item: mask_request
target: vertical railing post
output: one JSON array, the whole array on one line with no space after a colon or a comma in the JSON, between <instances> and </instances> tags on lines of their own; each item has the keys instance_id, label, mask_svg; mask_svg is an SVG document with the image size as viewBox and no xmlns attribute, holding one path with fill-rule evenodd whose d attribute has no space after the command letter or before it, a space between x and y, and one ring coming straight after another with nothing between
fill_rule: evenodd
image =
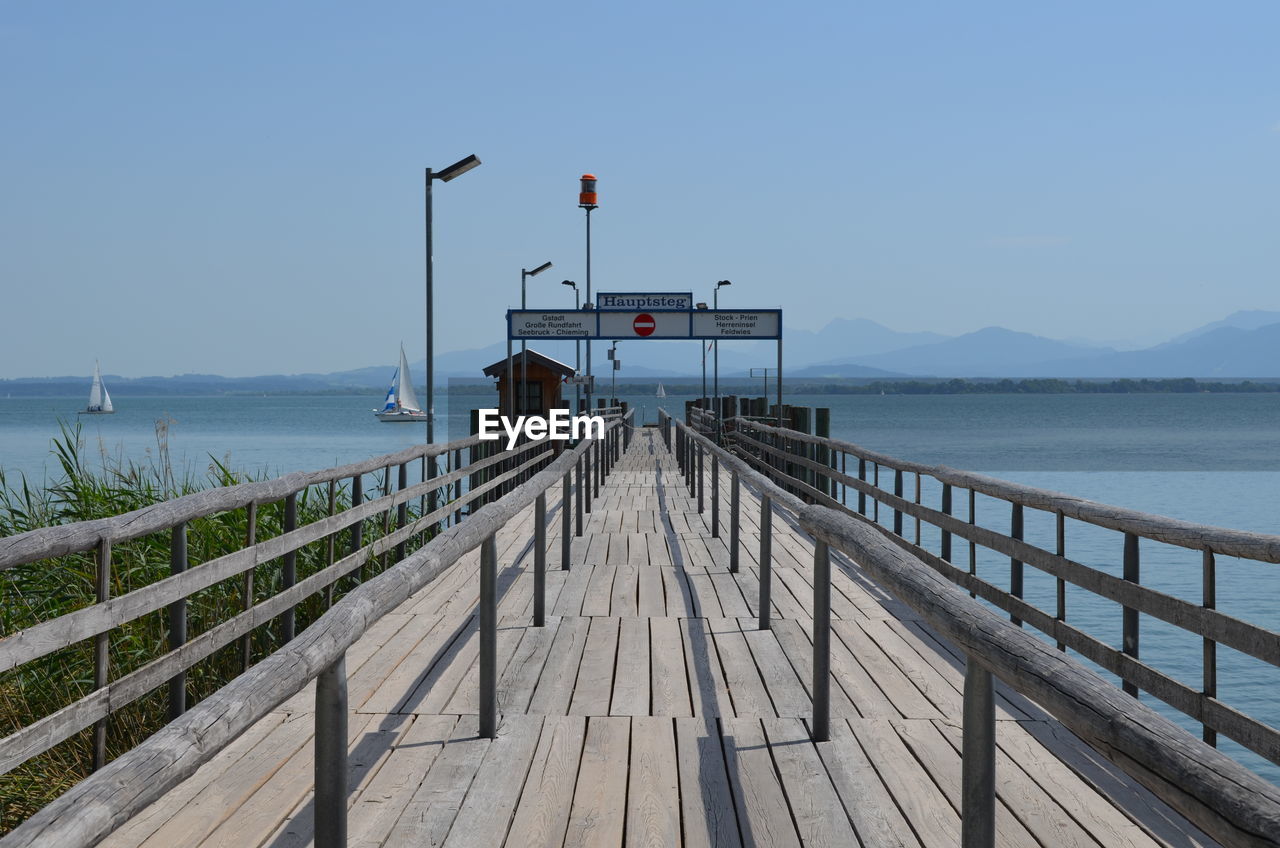
<instances>
[{"instance_id":1,"label":"vertical railing post","mask_svg":"<svg viewBox=\"0 0 1280 848\"><path fill-rule=\"evenodd\" d=\"M759 630L770 629L770 599L772 560L772 517L771 500L769 494L761 493L760 531L760 556L759 560L760 572L759 576L760 588L758 608Z\"/></svg>"},{"instance_id":2,"label":"vertical railing post","mask_svg":"<svg viewBox=\"0 0 1280 848\"><path fill-rule=\"evenodd\" d=\"M244 573L243 584L243 606L244 612L250 610L254 604L255 586L255 568L251 567ZM252 502L247 505L247 525L245 547L251 549L256 543L257 504ZM241 640L241 659L242 671L247 671L252 663L252 631L244 634Z\"/></svg>"},{"instance_id":3,"label":"vertical railing post","mask_svg":"<svg viewBox=\"0 0 1280 848\"><path fill-rule=\"evenodd\" d=\"M585 487L580 489L580 494L583 495L584 507L586 513L590 514L592 510L592 449L589 443L582 456L583 470L585 477L584 481Z\"/></svg>"},{"instance_id":4,"label":"vertical railing post","mask_svg":"<svg viewBox=\"0 0 1280 848\"><path fill-rule=\"evenodd\" d=\"M711 524L712 534L712 538L720 538L719 527L720 523L719 518L719 464L718 455L714 453L712 455L711 475L712 505L712 520Z\"/></svg>"},{"instance_id":5,"label":"vertical railing post","mask_svg":"<svg viewBox=\"0 0 1280 848\"><path fill-rule=\"evenodd\" d=\"M571 549L571 505L572 501L571 480L571 472L565 471L562 482L562 502L561 506L562 522L561 568L566 571L570 569Z\"/></svg>"},{"instance_id":6,"label":"vertical railing post","mask_svg":"<svg viewBox=\"0 0 1280 848\"><path fill-rule=\"evenodd\" d=\"M966 661L963 696L962 763L962 848L991 848L995 840L995 720L993 682L990 672L980 666L970 657Z\"/></svg>"},{"instance_id":7,"label":"vertical railing post","mask_svg":"<svg viewBox=\"0 0 1280 848\"><path fill-rule=\"evenodd\" d=\"M829 740L830 714L830 561L828 545L822 541L814 541L813 645L813 710L812 741L820 742Z\"/></svg>"},{"instance_id":8,"label":"vertical railing post","mask_svg":"<svg viewBox=\"0 0 1280 848\"><path fill-rule=\"evenodd\" d=\"M1024 590L1024 574L1023 563L1015 557L1010 558L1010 594L1015 598L1022 599ZM1023 540L1023 504L1013 503L1011 507L1011 538L1015 540ZM1010 621L1021 628L1022 620L1015 614L1011 614Z\"/></svg>"},{"instance_id":9,"label":"vertical railing post","mask_svg":"<svg viewBox=\"0 0 1280 848\"><path fill-rule=\"evenodd\" d=\"M698 513L701 515L704 511L704 474L703 463L704 449L702 444L698 443L696 451L696 482Z\"/></svg>"},{"instance_id":10,"label":"vertical railing post","mask_svg":"<svg viewBox=\"0 0 1280 848\"><path fill-rule=\"evenodd\" d=\"M291 588L296 584L296 570L297 552L296 548L288 551L283 555L282 572L282 592ZM283 533L288 533L297 529L297 492L286 496L284 507ZM282 643L287 643L294 638L296 630L296 604L292 604L282 614Z\"/></svg>"},{"instance_id":11,"label":"vertical railing post","mask_svg":"<svg viewBox=\"0 0 1280 848\"><path fill-rule=\"evenodd\" d=\"M599 499L600 487L602 476L602 459L601 440L597 439L593 441L593 448L595 455L592 464L593 472L593 497Z\"/></svg>"},{"instance_id":12,"label":"vertical railing post","mask_svg":"<svg viewBox=\"0 0 1280 848\"><path fill-rule=\"evenodd\" d=\"M903 522L903 512L895 505L893 512L893 531L895 535L902 536ZM894 484L894 495L901 500L903 493L903 471L900 469L895 469Z\"/></svg>"},{"instance_id":13,"label":"vertical railing post","mask_svg":"<svg viewBox=\"0 0 1280 848\"><path fill-rule=\"evenodd\" d=\"M546 495L543 491L538 493L535 500L535 532L534 536L535 558L534 593L534 627L543 627L545 622L546 547Z\"/></svg>"},{"instance_id":14,"label":"vertical railing post","mask_svg":"<svg viewBox=\"0 0 1280 848\"><path fill-rule=\"evenodd\" d=\"M1126 606L1122 613L1122 631L1123 653L1136 659L1139 657L1139 619L1137 610ZM1125 532L1123 562L1123 579L1135 583L1140 583L1139 541L1136 534ZM1122 687L1125 692L1135 697L1139 694L1137 686L1126 679Z\"/></svg>"},{"instance_id":15,"label":"vertical railing post","mask_svg":"<svg viewBox=\"0 0 1280 848\"><path fill-rule=\"evenodd\" d=\"M348 765L348 694L344 654L318 675L316 692L314 782L315 788L314 813L315 848L345 848L347 843Z\"/></svg>"},{"instance_id":16,"label":"vertical railing post","mask_svg":"<svg viewBox=\"0 0 1280 848\"><path fill-rule=\"evenodd\" d=\"M168 646L170 651L176 650L187 642L187 598L182 598L168 605L168 623L169 627ZM171 533L171 575L177 575L186 571L188 558L187 549L187 526L185 522L173 527ZM171 722L186 712L186 670L180 670L169 681L169 704L168 717Z\"/></svg>"},{"instance_id":17,"label":"vertical railing post","mask_svg":"<svg viewBox=\"0 0 1280 848\"><path fill-rule=\"evenodd\" d=\"M363 521L357 521L351 528L349 554L356 554L363 545ZM363 475L357 474L352 477L352 484L351 507L353 509L361 505L363 501ZM362 561L358 573L358 581L363 583L365 576L365 567ZM430 500L429 509L434 510L434 496ZM434 461L430 465L434 469ZM431 476L434 476L433 470Z\"/></svg>"},{"instance_id":18,"label":"vertical railing post","mask_svg":"<svg viewBox=\"0 0 1280 848\"><path fill-rule=\"evenodd\" d=\"M112 543L108 538L102 538L97 547L95 587L96 601L100 604L106 603L110 597L110 580L112 564ZM101 689L107 685L109 676L109 631L98 634L94 637L94 690ZM108 717L104 717L95 721L93 735L93 770L97 771L106 764L106 733Z\"/></svg>"},{"instance_id":19,"label":"vertical railing post","mask_svg":"<svg viewBox=\"0 0 1280 848\"><path fill-rule=\"evenodd\" d=\"M1065 623L1066 615L1066 580L1059 576L1056 580L1057 585L1056 610L1055 617L1056 621ZM1056 554L1060 557L1065 557L1065 517L1063 511L1056 511ZM1057 645L1058 650L1065 652L1066 646L1064 642L1058 640Z\"/></svg>"},{"instance_id":20,"label":"vertical railing post","mask_svg":"<svg viewBox=\"0 0 1280 848\"><path fill-rule=\"evenodd\" d=\"M948 530L943 530L941 534L941 546L940 557L945 561L950 562L952 555L952 535ZM952 489L950 484L944 483L943 485L941 499L941 510L944 515L950 516L952 513Z\"/></svg>"},{"instance_id":21,"label":"vertical railing post","mask_svg":"<svg viewBox=\"0 0 1280 848\"><path fill-rule=\"evenodd\" d=\"M455 512L455 524L462 521L463 476L460 475L454 484L455 500L459 505ZM456 471L463 467L462 448L455 449L454 456L454 465Z\"/></svg>"},{"instance_id":22,"label":"vertical railing post","mask_svg":"<svg viewBox=\"0 0 1280 848\"><path fill-rule=\"evenodd\" d=\"M857 499L858 514L866 516L866 492L859 488ZM865 484L867 477L866 458L859 457L858 462L858 479Z\"/></svg>"},{"instance_id":23,"label":"vertical railing post","mask_svg":"<svg viewBox=\"0 0 1280 848\"><path fill-rule=\"evenodd\" d=\"M326 536L327 560L327 566L332 566L335 562L335 546L339 531L335 530ZM328 507L327 513L330 518L336 513L336 503L337 485L335 480L329 480L328 485ZM326 609L332 606L334 590L336 580L328 583L326 587Z\"/></svg>"},{"instance_id":24,"label":"vertical railing post","mask_svg":"<svg viewBox=\"0 0 1280 848\"><path fill-rule=\"evenodd\" d=\"M408 501L402 501L397 508L397 529L402 529L408 522ZM398 468L397 491L404 491L408 486L408 478L407 463L401 463ZM397 544L395 558L397 563L403 560L407 554L407 543L404 539Z\"/></svg>"},{"instance_id":25,"label":"vertical railing post","mask_svg":"<svg viewBox=\"0 0 1280 848\"><path fill-rule=\"evenodd\" d=\"M921 504L921 474L915 471L915 493L914 502L917 506ZM921 542L921 528L922 522L918 510L915 519L915 527L914 544L919 546Z\"/></svg>"},{"instance_id":26,"label":"vertical railing post","mask_svg":"<svg viewBox=\"0 0 1280 848\"><path fill-rule=\"evenodd\" d=\"M576 519L575 535L581 537L583 532L584 495L582 458L580 454L575 464L577 496L574 500L574 508Z\"/></svg>"},{"instance_id":27,"label":"vertical railing post","mask_svg":"<svg viewBox=\"0 0 1280 848\"><path fill-rule=\"evenodd\" d=\"M1216 642L1206 636L1203 640L1203 693L1206 698L1213 699L1217 697L1217 677ZM1215 553L1207 548L1203 553L1202 562L1202 574L1203 608L1208 609L1216 609L1216 568ZM1202 724L1202 738L1205 743L1216 747L1217 732L1206 724Z\"/></svg>"},{"instance_id":28,"label":"vertical railing post","mask_svg":"<svg viewBox=\"0 0 1280 848\"><path fill-rule=\"evenodd\" d=\"M479 736L485 738L496 738L497 709L496 688L496 627L497 623L496 604L496 535L490 535L481 545L479 620Z\"/></svg>"},{"instance_id":29,"label":"vertical railing post","mask_svg":"<svg viewBox=\"0 0 1280 848\"><path fill-rule=\"evenodd\" d=\"M730 554L730 571L736 574L739 570L739 545L740 531L739 520L740 486L738 471L733 471L731 481L730 506L730 538L729 542Z\"/></svg>"}]
</instances>

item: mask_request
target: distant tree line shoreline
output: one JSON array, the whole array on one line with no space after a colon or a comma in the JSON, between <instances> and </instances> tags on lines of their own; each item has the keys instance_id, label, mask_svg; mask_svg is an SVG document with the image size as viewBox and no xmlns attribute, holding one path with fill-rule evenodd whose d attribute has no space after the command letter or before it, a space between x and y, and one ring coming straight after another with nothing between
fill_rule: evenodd
<instances>
[{"instance_id":1,"label":"distant tree line shoreline","mask_svg":"<svg viewBox=\"0 0 1280 848\"><path fill-rule=\"evenodd\" d=\"M1061 379L1057 378L1007 379L982 378L968 379L923 379L889 380L861 378L835 379L798 378L790 381L784 377L783 394L876 395L1033 394L1280 393L1280 378L1213 381L1182 378ZM113 395L121 396L347 396L382 395L386 387L270 388L241 389L233 387L132 385L124 381L112 386ZM0 380L0 400L7 395L15 399L79 397L84 393L78 383L73 389L63 382ZM495 390L492 382L446 379L448 393L463 396L491 395ZM761 382L721 378L720 394L758 397L763 389ZM654 395L660 380L634 379L618 381L619 395ZM669 395L698 396L702 391L701 381L682 378L660 381ZM609 390L606 383L596 394L601 397ZM776 384L769 380L769 396L773 396Z\"/></svg>"}]
</instances>

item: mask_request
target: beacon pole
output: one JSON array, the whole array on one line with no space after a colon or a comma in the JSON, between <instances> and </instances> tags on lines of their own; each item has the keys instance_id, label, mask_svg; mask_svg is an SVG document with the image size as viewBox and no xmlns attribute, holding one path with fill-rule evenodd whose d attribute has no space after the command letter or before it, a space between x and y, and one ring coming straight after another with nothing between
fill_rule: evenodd
<instances>
[{"instance_id":1,"label":"beacon pole","mask_svg":"<svg viewBox=\"0 0 1280 848\"><path fill-rule=\"evenodd\" d=\"M586 291L585 300L587 308L594 309L591 285L591 213L597 206L596 177L592 174L583 174L580 180L579 206L586 211ZM585 391L587 409L591 407L593 389L592 372L592 350L591 337L586 339L586 372L588 379Z\"/></svg>"}]
</instances>

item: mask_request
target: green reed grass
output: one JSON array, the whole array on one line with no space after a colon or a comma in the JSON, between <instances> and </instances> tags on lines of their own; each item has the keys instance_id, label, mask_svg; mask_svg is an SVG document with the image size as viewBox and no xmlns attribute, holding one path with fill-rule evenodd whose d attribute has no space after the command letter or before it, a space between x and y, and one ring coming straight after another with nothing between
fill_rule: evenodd
<instances>
[{"instance_id":1,"label":"green reed grass","mask_svg":"<svg viewBox=\"0 0 1280 848\"><path fill-rule=\"evenodd\" d=\"M0 469L0 538L38 528L109 517L208 488L250 482L253 477L232 470L227 462L212 459L201 477L189 469L176 473L169 459L166 420L157 423L157 450L140 463L101 452L99 465L85 463L80 427L63 424L51 447L61 473L45 488L32 487L24 476L10 482ZM94 604L96 561L92 551L0 570L0 637ZM89 639L0 675L0 737L4 737L93 691L93 642ZM0 835L6 833L92 771L92 732L90 728L0 777ZM113 546L109 594L115 598L170 576L170 532L164 532ZM161 609L112 631L109 638L110 679L115 679L156 659L168 650L168 615ZM162 687L113 714L107 722L108 759L125 752L159 729L167 720L167 687ZM188 528L189 568L244 547L248 530L247 510L239 509L192 521ZM244 610L246 601L243 575L196 592L188 601L189 640ZM243 670L240 642L225 647L187 671L188 707L225 685ZM299 527L329 515L328 486L300 492L297 505ZM256 567L252 603L259 603L282 589L282 564L278 561ZM299 581L329 565L328 543L323 540L299 549L296 567ZM258 507L255 536L260 543L283 532L283 502ZM271 622L249 634L254 662L280 647L280 627ZM298 632L322 615L328 605L325 592L307 598L296 609ZM381 534L383 523L377 519L365 522L365 545ZM335 588L334 600L356 585L355 578L343 578ZM349 493L340 487L336 494L336 512L349 506ZM337 558L348 552L346 532L335 541ZM382 566L372 559L367 566L370 576Z\"/></svg>"}]
</instances>

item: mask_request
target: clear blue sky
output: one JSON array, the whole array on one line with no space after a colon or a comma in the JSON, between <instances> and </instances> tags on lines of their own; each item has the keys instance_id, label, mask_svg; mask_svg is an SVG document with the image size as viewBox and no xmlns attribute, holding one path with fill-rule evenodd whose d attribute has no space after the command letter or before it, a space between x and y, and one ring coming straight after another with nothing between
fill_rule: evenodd
<instances>
[{"instance_id":1,"label":"clear blue sky","mask_svg":"<svg viewBox=\"0 0 1280 848\"><path fill-rule=\"evenodd\" d=\"M600 176L601 207L593 219L596 288L694 290L705 297L716 279L733 279L724 303L784 307L788 325L816 330L832 317L867 317L895 328L958 334L994 324L1060 338L1156 341L1239 309L1279 309L1280 4L1266 2L1204 3L565 3L533 3L0 3L0 377L87 374L97 356L107 372L133 376L203 371L232 375L335 370L394 361L399 341L420 352L423 335L422 171L476 153L484 166L436 190L437 351L480 346L502 338L502 310L519 299L519 270L551 259L557 267L530 282L534 305L562 305L571 294L558 281L583 278L583 226L575 179L586 170Z\"/></svg>"}]
</instances>

